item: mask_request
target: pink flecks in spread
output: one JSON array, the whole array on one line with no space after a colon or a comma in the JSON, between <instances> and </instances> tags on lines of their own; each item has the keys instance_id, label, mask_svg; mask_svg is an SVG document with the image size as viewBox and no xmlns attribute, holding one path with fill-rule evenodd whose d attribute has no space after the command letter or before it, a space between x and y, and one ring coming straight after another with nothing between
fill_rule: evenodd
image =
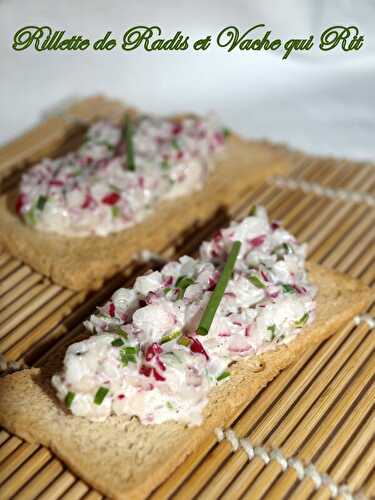
<instances>
[{"instance_id":1,"label":"pink flecks in spread","mask_svg":"<svg viewBox=\"0 0 375 500\"><path fill-rule=\"evenodd\" d=\"M88 208L93 205L94 201L93 197L89 194L86 194L85 199L82 205L81 204L81 208L85 209Z\"/></svg>"},{"instance_id":2,"label":"pink flecks in spread","mask_svg":"<svg viewBox=\"0 0 375 500\"><path fill-rule=\"evenodd\" d=\"M22 193L20 193L17 198L15 208L17 214L20 214L22 208L25 202L26 198L24 194Z\"/></svg>"},{"instance_id":3,"label":"pink flecks in spread","mask_svg":"<svg viewBox=\"0 0 375 500\"><path fill-rule=\"evenodd\" d=\"M53 180L49 181L49 185L52 187L60 187L64 186L64 182L60 180L56 179L51 179Z\"/></svg>"},{"instance_id":4,"label":"pink flecks in spread","mask_svg":"<svg viewBox=\"0 0 375 500\"><path fill-rule=\"evenodd\" d=\"M249 240L249 244L253 247L255 248L260 246L264 243L266 236L267 235L261 235Z\"/></svg>"},{"instance_id":5,"label":"pink flecks in spread","mask_svg":"<svg viewBox=\"0 0 375 500\"><path fill-rule=\"evenodd\" d=\"M230 337L231 335L232 334L228 331L225 331L221 332L217 335L220 337Z\"/></svg>"},{"instance_id":6,"label":"pink flecks in spread","mask_svg":"<svg viewBox=\"0 0 375 500\"><path fill-rule=\"evenodd\" d=\"M101 201L102 201L102 203L109 205L114 205L119 201L120 197L121 196L117 193L115 191L104 196Z\"/></svg>"},{"instance_id":7,"label":"pink flecks in spread","mask_svg":"<svg viewBox=\"0 0 375 500\"><path fill-rule=\"evenodd\" d=\"M108 312L110 316L110 317L114 317L115 315L115 307L114 303L111 302L108 307Z\"/></svg>"},{"instance_id":8,"label":"pink flecks in spread","mask_svg":"<svg viewBox=\"0 0 375 500\"><path fill-rule=\"evenodd\" d=\"M169 287L173 284L174 280L172 276L167 276L164 280L163 284L165 288L166 287Z\"/></svg>"},{"instance_id":9,"label":"pink flecks in spread","mask_svg":"<svg viewBox=\"0 0 375 500\"><path fill-rule=\"evenodd\" d=\"M245 336L247 337L251 336L253 328L252 325L247 325L245 329Z\"/></svg>"},{"instance_id":10,"label":"pink flecks in spread","mask_svg":"<svg viewBox=\"0 0 375 500\"><path fill-rule=\"evenodd\" d=\"M155 342L148 346L146 350L145 357L146 361L150 361L156 356L162 353L163 351L161 345Z\"/></svg>"},{"instance_id":11,"label":"pink flecks in spread","mask_svg":"<svg viewBox=\"0 0 375 500\"><path fill-rule=\"evenodd\" d=\"M166 380L165 377L160 374L155 368L150 366L142 365L140 369L139 368L139 373L147 377L149 377L152 375L154 376L155 380L160 381L164 381Z\"/></svg>"},{"instance_id":12,"label":"pink flecks in spread","mask_svg":"<svg viewBox=\"0 0 375 500\"><path fill-rule=\"evenodd\" d=\"M179 123L177 123L173 125L172 129L172 133L173 135L177 135L181 133L183 128L182 129L182 125Z\"/></svg>"},{"instance_id":13,"label":"pink flecks in spread","mask_svg":"<svg viewBox=\"0 0 375 500\"><path fill-rule=\"evenodd\" d=\"M199 340L195 337L189 337L191 341L190 348L191 352L196 353L198 353L204 355L207 361L209 360L209 357L203 346Z\"/></svg>"},{"instance_id":14,"label":"pink flecks in spread","mask_svg":"<svg viewBox=\"0 0 375 500\"><path fill-rule=\"evenodd\" d=\"M270 282L270 280L267 274L262 270L261 273L261 275L264 280L264 281L269 282Z\"/></svg>"}]
</instances>

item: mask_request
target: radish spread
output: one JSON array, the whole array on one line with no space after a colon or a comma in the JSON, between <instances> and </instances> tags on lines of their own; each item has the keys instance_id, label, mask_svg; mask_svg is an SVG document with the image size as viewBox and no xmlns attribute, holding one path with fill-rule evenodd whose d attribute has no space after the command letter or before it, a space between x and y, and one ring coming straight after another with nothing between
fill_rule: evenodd
<instances>
[{"instance_id":1,"label":"radish spread","mask_svg":"<svg viewBox=\"0 0 375 500\"><path fill-rule=\"evenodd\" d=\"M232 222L229 227L221 230L210 240L201 244L199 259L183 256L177 261L168 263L159 271L151 271L137 278L132 289L122 288L115 292L109 301L87 320L85 325L92 335L86 340L73 344L66 351L62 373L53 376L52 383L60 400L64 401L73 414L95 420L103 420L111 415L136 416L144 424L156 424L168 421L178 421L190 425L200 425L210 389L231 379L231 364L246 357L258 354L289 342L297 335L303 334L303 327L314 320L316 290L309 280L305 268L305 248L275 222L269 223L264 207L254 207L250 215L241 222ZM200 335L202 320L226 272L228 277L207 333ZM229 274L227 267L235 241L239 253L235 254Z\"/></svg>"},{"instance_id":2,"label":"radish spread","mask_svg":"<svg viewBox=\"0 0 375 500\"><path fill-rule=\"evenodd\" d=\"M187 117L179 120L148 116L140 116L131 123L131 137L120 126L100 121L88 129L82 146L75 152L56 159L46 159L29 170L22 177L16 209L26 223L40 230L71 236L107 235L124 229L141 221L152 209L157 201L184 195L201 188L209 172L214 166L215 156L224 149L225 138L228 132L219 125L213 115L205 118Z\"/></svg>"}]
</instances>

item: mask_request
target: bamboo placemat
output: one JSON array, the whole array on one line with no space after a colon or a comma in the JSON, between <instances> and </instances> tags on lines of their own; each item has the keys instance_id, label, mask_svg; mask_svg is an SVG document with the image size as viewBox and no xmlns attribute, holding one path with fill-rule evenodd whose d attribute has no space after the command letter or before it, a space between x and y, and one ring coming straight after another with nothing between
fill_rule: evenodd
<instances>
[{"instance_id":1,"label":"bamboo placemat","mask_svg":"<svg viewBox=\"0 0 375 500\"><path fill-rule=\"evenodd\" d=\"M296 364L284 371L253 400L229 418L223 434L213 435L153 494L152 498L262 498L328 498L338 493L347 498L354 492L369 498L375 495L375 421L373 411L375 391L373 383L374 364L375 290L373 303L366 315L359 317L321 345L310 351ZM301 241L308 241L309 259L359 278L374 288L375 282L375 166L330 159L320 159L292 153L288 156L293 169L287 180L276 178L253 189L231 207L229 217L244 216L253 202L266 206L271 218L278 219ZM3 251L0 255L0 349L8 361L24 360L29 364L40 365L64 337L76 335L81 329L80 322L117 288L126 282L131 282L140 269L134 265L113 278L99 292L87 294L74 292L54 285ZM1 429L0 434L0 498L94 499L103 497L76 477L44 447L29 444ZM194 252L199 243L227 220L225 215L207 222L186 242L164 248L162 253L167 257ZM40 153L34 140L30 140L31 156L28 148L16 157L21 169ZM62 119L61 127L77 127L77 121ZM9 168L14 150L8 151L6 156ZM95 101L96 112L101 109L99 101ZM92 113L92 103L87 109Z\"/></svg>"}]
</instances>

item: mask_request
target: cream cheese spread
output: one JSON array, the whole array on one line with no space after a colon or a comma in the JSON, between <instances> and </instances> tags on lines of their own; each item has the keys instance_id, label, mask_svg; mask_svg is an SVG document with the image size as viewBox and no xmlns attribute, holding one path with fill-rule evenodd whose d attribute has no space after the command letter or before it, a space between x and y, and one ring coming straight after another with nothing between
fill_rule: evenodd
<instances>
[{"instance_id":1,"label":"cream cheese spread","mask_svg":"<svg viewBox=\"0 0 375 500\"><path fill-rule=\"evenodd\" d=\"M178 421L190 425L199 425L202 421L202 414L211 388L230 379L231 364L245 357L255 355L289 342L297 335L303 334L303 327L314 320L316 288L309 281L305 268L305 248L275 222L269 223L264 207L254 207L250 216L221 230L211 240L201 244L199 259L183 256L177 261L168 263L159 271L151 271L137 278L132 289L122 288L115 292L107 303L98 309L85 324L92 335L86 340L71 345L66 352L62 373L53 376L52 383L60 400L64 401L73 414L95 420L103 420L111 415L136 416L144 424L156 424L168 421ZM199 322L221 274L231 248L236 240L242 243L236 263L207 335L199 335L197 331Z\"/></svg>"},{"instance_id":2,"label":"cream cheese spread","mask_svg":"<svg viewBox=\"0 0 375 500\"><path fill-rule=\"evenodd\" d=\"M89 127L82 145L77 151L56 159L45 159L22 175L16 209L26 223L39 230L53 232L69 236L107 235L127 228L141 221L153 208L156 202L163 199L185 195L202 187L209 171L214 168L216 155L223 150L227 131L220 126L213 115L205 118L187 117L178 120L151 116L141 116L132 123L132 140L135 169L130 169L127 146L122 128L111 123L99 122Z\"/></svg>"}]
</instances>

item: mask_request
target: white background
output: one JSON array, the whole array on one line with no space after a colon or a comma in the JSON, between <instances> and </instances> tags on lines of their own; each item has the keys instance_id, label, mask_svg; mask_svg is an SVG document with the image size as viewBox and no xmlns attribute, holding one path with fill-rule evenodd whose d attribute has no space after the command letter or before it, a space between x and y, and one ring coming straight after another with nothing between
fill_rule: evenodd
<instances>
[{"instance_id":1,"label":"white background","mask_svg":"<svg viewBox=\"0 0 375 500\"><path fill-rule=\"evenodd\" d=\"M55 107L68 100L90 95L98 92L122 99L145 110L159 112L215 110L226 124L248 136L272 139L312 152L364 159L375 159L375 0L287 0L239 1L217 0L137 0L60 0L0 0L0 143L7 142L29 128ZM25 25L49 25L55 29L66 30L67 35L81 34L95 41L111 29L118 42L118 47L108 53L99 53L89 49L84 52L38 52L31 48L18 53L11 48L14 33ZM272 53L235 51L230 53L216 46L215 37L225 26L235 25L243 30L263 22L274 38L307 37L314 33L316 42L311 51L294 55L284 62L281 51ZM209 34L213 35L213 43L206 52L198 53L190 49L183 52L147 52L141 49L125 53L120 47L123 33L132 25L159 25L167 39L179 30L190 36L191 41ZM358 52L344 52L337 48L330 52L319 51L318 44L319 35L330 25L357 25L365 39L364 47Z\"/></svg>"}]
</instances>

